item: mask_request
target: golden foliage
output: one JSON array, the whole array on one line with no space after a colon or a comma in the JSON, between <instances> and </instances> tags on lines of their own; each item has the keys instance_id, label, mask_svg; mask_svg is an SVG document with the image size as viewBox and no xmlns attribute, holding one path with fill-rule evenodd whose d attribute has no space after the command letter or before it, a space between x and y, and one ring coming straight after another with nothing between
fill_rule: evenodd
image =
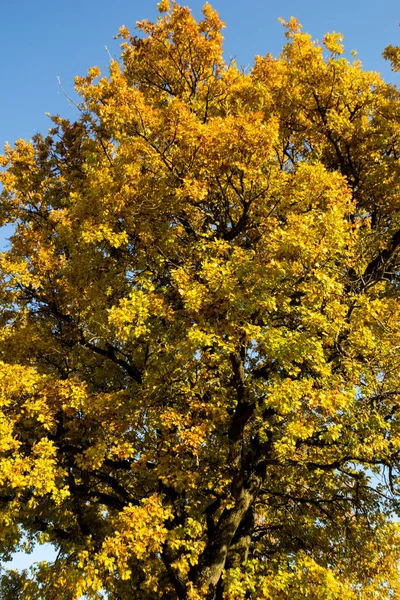
<instances>
[{"instance_id":1,"label":"golden foliage","mask_svg":"<svg viewBox=\"0 0 400 600\"><path fill-rule=\"evenodd\" d=\"M3 574L1 598L63 599L99 598L141 599L370 599L398 597L400 544L398 522L400 426L400 307L399 303L400 193L400 102L397 88L343 56L342 35L327 33L321 45L303 33L295 18L285 23L287 42L279 58L257 56L249 73L223 61L221 19L208 3L198 23L186 7L162 0L158 22L140 21L138 37L121 27L122 53L120 61L112 60L107 77L95 66L75 83L81 98L81 117L76 123L54 116L51 133L4 148L0 224L15 224L10 249L0 255L0 548L5 559L26 544L51 542L59 552L55 563L39 563L31 574ZM385 56L398 68L398 48L388 47Z\"/></svg>"}]
</instances>

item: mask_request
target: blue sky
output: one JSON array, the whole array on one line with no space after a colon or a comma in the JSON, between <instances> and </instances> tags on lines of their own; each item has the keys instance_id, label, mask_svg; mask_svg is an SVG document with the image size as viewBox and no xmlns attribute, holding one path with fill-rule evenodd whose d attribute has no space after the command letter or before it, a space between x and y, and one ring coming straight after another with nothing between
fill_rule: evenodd
<instances>
[{"instance_id":1,"label":"blue sky","mask_svg":"<svg viewBox=\"0 0 400 600\"><path fill-rule=\"evenodd\" d=\"M0 27L0 40L2 92L0 96L0 147L20 137L29 138L37 131L46 132L50 124L44 113L59 113L65 116L74 114L57 83L59 76L66 94L73 93L73 76L85 74L89 67L95 65L106 68L108 57L105 46L109 47L111 54L118 55L119 43L113 39L121 24L134 28L136 20L157 17L156 2L148 0L72 0L55 2L48 0L3 0ZM366 68L381 71L387 79L391 77L390 69L380 55L387 43L400 44L400 3L396 0L339 0L322 3L318 0L287 0L280 2L273 0L215 0L213 4L227 25L225 32L225 50L227 57L233 56L241 66L249 66L256 54L278 53L284 42L283 30L277 20L280 16L287 18L294 14L313 37L320 38L327 31L336 30L344 34L347 51L356 49ZM190 5L195 15L200 16L203 0L190 0Z\"/></svg>"},{"instance_id":2,"label":"blue sky","mask_svg":"<svg viewBox=\"0 0 400 600\"><path fill-rule=\"evenodd\" d=\"M63 0L56 2L48 0L2 0L1 7L0 35L1 75L2 91L0 98L0 146L19 138L29 139L36 131L45 133L51 125L44 113L59 114L73 118L76 112L69 104L57 82L59 76L66 94L73 95L73 79L75 75L84 75L90 66L97 65L105 69L108 62L107 45L112 56L117 56L119 44L113 39L122 23L133 29L136 21L145 18L156 19L158 14L155 1L143 0ZM216 0L212 3L226 23L225 36L225 53L227 58L234 57L240 66L250 66L255 55L269 53L278 54L284 42L284 31L276 19L296 16L303 26L315 38L320 38L328 31L339 31L344 34L346 51L356 50L366 69L380 71L387 80L398 82L400 77L390 72L390 67L380 55L387 44L400 45L400 0L337 0L323 3L319 0L287 0L280 2L273 0ZM203 0L190 0L189 4L196 17L200 17ZM33 559L19 554L13 564L17 567L27 566ZM47 557L46 551L33 554L38 561ZM0 246L4 244L4 238L0 234Z\"/></svg>"}]
</instances>

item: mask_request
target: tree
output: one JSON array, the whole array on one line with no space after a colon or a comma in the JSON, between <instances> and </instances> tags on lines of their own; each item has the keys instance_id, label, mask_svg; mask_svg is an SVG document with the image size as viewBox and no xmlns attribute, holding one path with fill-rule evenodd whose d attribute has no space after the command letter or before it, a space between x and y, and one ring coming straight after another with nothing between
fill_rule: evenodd
<instances>
[{"instance_id":1,"label":"tree","mask_svg":"<svg viewBox=\"0 0 400 600\"><path fill-rule=\"evenodd\" d=\"M258 57L249 73L222 59L222 21L207 3L199 23L186 8L163 1L157 23L139 22L139 38L121 28L122 60L112 60L108 78L94 68L76 81L81 113L76 123L56 116L50 134L7 146L3 157L1 223L15 224L10 249L1 254L0 421L0 536L3 558L30 542L51 542L59 553L55 562L39 564L33 574L4 574L2 597L74 599L104 595L111 599L361 599L398 597L399 586L400 350L399 259L400 235L400 100L398 88L343 57L340 34L331 33L319 44L303 33L294 18L285 24L288 39L280 58ZM397 69L399 49L388 47L386 54Z\"/></svg>"}]
</instances>

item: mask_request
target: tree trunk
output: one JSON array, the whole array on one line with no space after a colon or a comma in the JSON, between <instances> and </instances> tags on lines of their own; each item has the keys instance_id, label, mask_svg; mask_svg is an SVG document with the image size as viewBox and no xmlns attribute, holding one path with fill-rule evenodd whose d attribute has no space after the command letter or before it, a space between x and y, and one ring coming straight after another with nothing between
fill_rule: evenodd
<instances>
[{"instance_id":1,"label":"tree trunk","mask_svg":"<svg viewBox=\"0 0 400 600\"><path fill-rule=\"evenodd\" d=\"M261 477L252 476L249 486L242 485L238 491L235 506L229 509L225 509L220 518L215 530L214 537L209 542L200 559L199 563L194 570L193 579L196 588L206 600L216 600L217 587L223 571L232 542L241 524L245 518L258 492L262 482Z\"/></svg>"}]
</instances>

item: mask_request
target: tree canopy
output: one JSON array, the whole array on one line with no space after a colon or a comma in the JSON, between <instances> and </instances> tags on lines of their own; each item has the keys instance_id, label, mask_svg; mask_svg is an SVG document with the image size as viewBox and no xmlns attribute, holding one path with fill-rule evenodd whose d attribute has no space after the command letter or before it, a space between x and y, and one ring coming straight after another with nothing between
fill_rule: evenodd
<instances>
[{"instance_id":1,"label":"tree canopy","mask_svg":"<svg viewBox=\"0 0 400 600\"><path fill-rule=\"evenodd\" d=\"M400 99L397 87L344 57L340 34L328 33L320 44L303 32L295 19L283 23L288 40L279 57L258 56L248 72L223 59L220 16L206 3L199 23L187 8L162 0L158 22L138 22L138 37L123 27L121 60L112 60L106 77L95 67L76 79L80 116L74 122L55 115L50 133L4 148L0 221L15 226L9 249L0 254L0 550L5 561L15 550L50 541L58 553L55 561L39 563L31 573L3 572L0 598L68 600L105 597L116 600L217 600L385 599L399 596L400 392ZM385 53L398 71L400 49L390 46Z\"/></svg>"}]
</instances>

